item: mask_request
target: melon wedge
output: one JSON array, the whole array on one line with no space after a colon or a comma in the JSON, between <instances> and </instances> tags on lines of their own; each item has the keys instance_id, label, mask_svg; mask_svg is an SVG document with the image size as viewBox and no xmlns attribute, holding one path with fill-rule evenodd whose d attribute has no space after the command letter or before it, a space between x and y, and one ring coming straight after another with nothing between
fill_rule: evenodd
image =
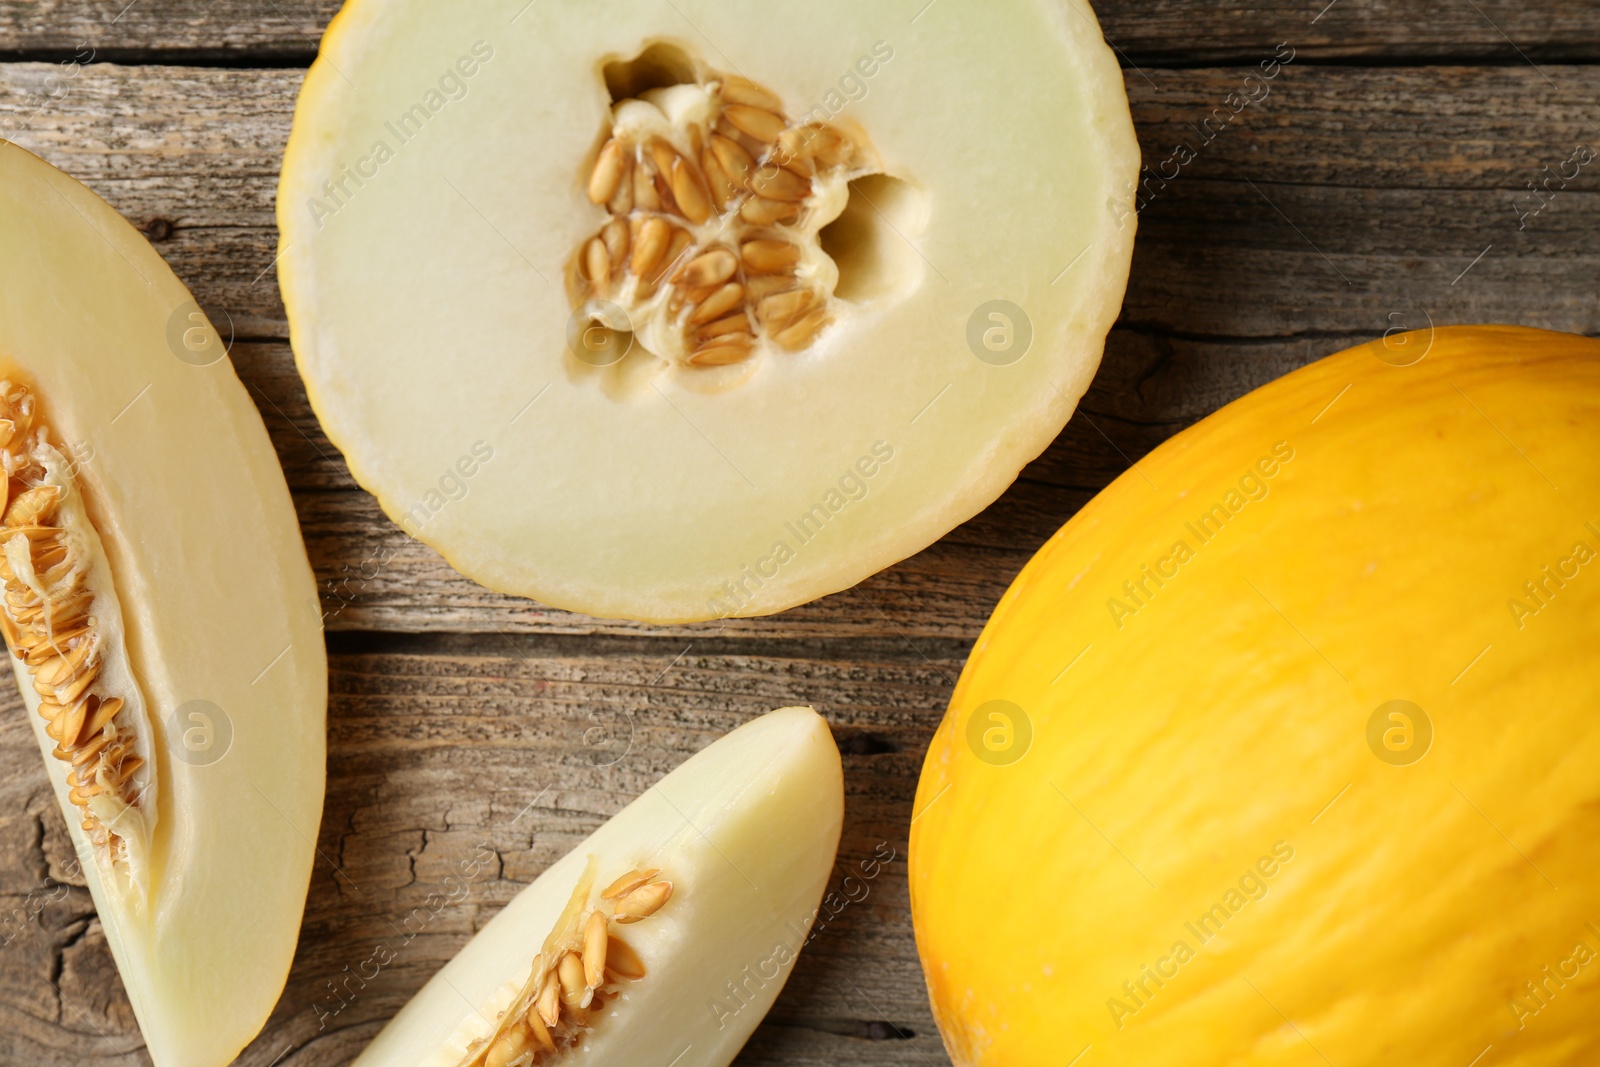
<instances>
[{"instance_id":1,"label":"melon wedge","mask_svg":"<svg viewBox=\"0 0 1600 1067\"><path fill-rule=\"evenodd\" d=\"M259 416L228 362L224 346L182 284L138 233L93 193L22 149L0 141L0 492L0 570L5 596L0 622L27 708L97 911L156 1067L209 1067L230 1062L263 1025L282 988L294 953L320 819L324 782L325 657L315 588L285 481Z\"/></svg>"},{"instance_id":2,"label":"melon wedge","mask_svg":"<svg viewBox=\"0 0 1600 1067\"><path fill-rule=\"evenodd\" d=\"M599 1064L674 1063L726 1067L756 1027L786 981L820 903L838 845L843 816L842 763L825 721L808 707L791 707L769 713L733 731L674 770L521 892L418 993L356 1061L358 1067L521 1067L569 1062Z\"/></svg>"},{"instance_id":3,"label":"melon wedge","mask_svg":"<svg viewBox=\"0 0 1600 1067\"><path fill-rule=\"evenodd\" d=\"M280 279L299 368L322 426L390 517L483 585L592 615L670 621L768 614L846 587L926 546L994 500L1062 428L1092 376L1124 290L1133 240L1138 153L1118 65L1082 0L886 6L839 0L760 6L693 0L595 5L351 0L330 27L300 96L279 189Z\"/></svg>"}]
</instances>

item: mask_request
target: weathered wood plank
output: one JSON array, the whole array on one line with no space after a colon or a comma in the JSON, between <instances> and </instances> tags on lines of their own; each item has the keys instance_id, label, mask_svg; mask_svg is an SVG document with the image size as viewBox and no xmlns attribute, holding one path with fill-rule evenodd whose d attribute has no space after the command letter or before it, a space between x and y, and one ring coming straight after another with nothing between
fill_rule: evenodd
<instances>
[{"instance_id":1,"label":"weathered wood plank","mask_svg":"<svg viewBox=\"0 0 1600 1067\"><path fill-rule=\"evenodd\" d=\"M1364 69L1307 66L1284 66L1274 80L1246 82L1247 68L1129 72L1127 81L1148 169L1141 193L1145 208L1124 320L1145 330L1227 337L1379 332L1394 324L1390 314L1428 310L1439 321L1515 321L1585 332L1600 330L1593 294L1600 258L1594 247L1596 166L1571 162L1580 144L1600 146L1600 132L1584 110L1600 93L1600 67ZM79 177L144 228L205 307L241 337L285 337L286 328L272 268L276 250L272 196L301 72L165 68L86 67L50 98L48 64L0 64L0 131ZM1463 285L1450 283L1485 248L1489 252ZM1260 98L1232 116L1244 92Z\"/></svg>"},{"instance_id":2,"label":"weathered wood plank","mask_svg":"<svg viewBox=\"0 0 1600 1067\"><path fill-rule=\"evenodd\" d=\"M1421 0L1314 0L1267 0L1225 5L1199 0L1100 0L1093 5L1107 38L1120 49L1125 62L1146 65L1232 60L1269 50L1283 40L1318 58L1461 57L1556 59L1591 58L1600 53L1600 12L1582 0L1550 0L1534 5L1505 0L1479 0L1478 4L1440 5ZM193 61L236 61L245 57L281 62L308 62L327 23L340 6L339 0L140 0L97 3L92 0L0 0L0 52L73 54L85 46L115 58L177 53ZM908 21L923 8L926 0L900 0Z\"/></svg>"},{"instance_id":3,"label":"weathered wood plank","mask_svg":"<svg viewBox=\"0 0 1600 1067\"><path fill-rule=\"evenodd\" d=\"M149 60L278 66L251 70L0 62L0 131L85 180L143 228L237 344L232 357L265 419L291 482L333 631L462 631L394 637L334 633L329 802L300 952L280 1010L243 1064L343 1065L378 1026L519 887L670 767L734 724L782 702L817 702L847 749L846 864L887 841L901 859L815 941L741 1063L945 1063L922 990L907 914L903 840L921 754L970 643L1000 593L1034 549L1095 491L1170 434L1258 384L1361 337L1427 321L1514 321L1598 333L1600 257L1591 247L1600 208L1589 166L1534 216L1527 189L1600 134L1585 113L1600 90L1600 70L1547 64L1600 59L1600 7L1577 0L1537 4L1264 0L1221 8L1204 0L1105 0L1098 13L1122 57L1150 177L1128 303L1098 379L1072 424L997 504L926 551L851 590L769 619L667 629L597 621L482 591L385 520L318 429L292 366L274 275L273 189L296 89L335 0L0 0L0 56ZM0 1060L18 1063L147 1062L15 696L0 705ZM375 979L350 978L483 842L498 859L463 902L430 917ZM1265 96L1231 116L1248 73L1285 41L1296 53ZM1336 69L1313 63L1375 57L1387 61L1491 60L1505 67ZM1155 69L1211 61L1247 64L1227 69ZM1180 143L1196 157L1173 168Z\"/></svg>"},{"instance_id":4,"label":"weathered wood plank","mask_svg":"<svg viewBox=\"0 0 1600 1067\"><path fill-rule=\"evenodd\" d=\"M1128 84L1151 169L1124 321L1078 418L997 505L925 552L854 589L770 620L668 629L692 637L718 633L973 638L1002 590L1040 542L1117 473L1175 430L1296 365L1397 325L1455 321L1509 321L1600 333L1600 256L1592 242L1600 210L1590 166L1522 229L1515 208L1527 185L1590 137L1580 104L1600 90L1600 69L1567 67L1547 71L1565 92L1553 93L1541 74L1528 68L1351 70L1288 65L1272 83L1269 95L1207 132L1195 129L1245 83L1240 69L1129 72ZM0 116L11 116L18 141L75 172L159 239L157 245L223 326L243 336L282 337L285 333L273 275L272 189L299 72L88 67L48 109L34 110L48 65L0 64ZM602 623L489 593L454 574L434 553L404 537L352 483L309 411L285 344L236 345L234 358L271 431L292 482L332 629L603 632L664 632L622 623ZM1161 165L1186 140L1198 156L1163 185Z\"/></svg>"},{"instance_id":5,"label":"weathered wood plank","mask_svg":"<svg viewBox=\"0 0 1600 1067\"><path fill-rule=\"evenodd\" d=\"M1420 0L1277 0L1222 4L1193 0L1107 0L1094 4L1107 39L1119 50L1125 63L1159 66L1165 63L1226 62L1268 52L1284 41L1314 59L1434 61L1451 58L1485 58L1509 61L1587 59L1600 53L1600 12L1580 1L1531 5L1499 0L1478 0L1473 4L1438 4Z\"/></svg>"},{"instance_id":6,"label":"weathered wood plank","mask_svg":"<svg viewBox=\"0 0 1600 1067\"><path fill-rule=\"evenodd\" d=\"M227 334L229 321L238 335L287 337L285 318L271 266L277 251L273 207L279 166L302 73L296 70L253 71L247 76L228 70L87 66L66 77L52 64L0 64L0 134L87 183L147 233Z\"/></svg>"},{"instance_id":7,"label":"weathered wood plank","mask_svg":"<svg viewBox=\"0 0 1600 1067\"><path fill-rule=\"evenodd\" d=\"M346 1063L417 988L528 881L674 766L724 732L773 706L809 701L828 717L845 751L847 816L835 882L882 843L897 856L859 901L843 906L805 951L777 1007L739 1062L746 1064L860 1063L922 1065L945 1061L928 1009L911 935L904 858L919 759L942 712L961 658L944 644L926 661L894 646L796 647L783 656L756 656L727 643L685 653L666 641L607 646L554 639L502 641L480 638L435 639L434 655L335 650L331 665L328 799L300 947L285 994L267 1029L239 1061L252 1067L311 1067ZM0 715L0 910L0 955L0 1057L9 1063L148 1062L86 891L61 865L71 852L19 700L7 686ZM481 843L496 862L468 877L461 873ZM444 907L447 877L468 883L466 898ZM367 964L380 943L397 953L388 967Z\"/></svg>"}]
</instances>

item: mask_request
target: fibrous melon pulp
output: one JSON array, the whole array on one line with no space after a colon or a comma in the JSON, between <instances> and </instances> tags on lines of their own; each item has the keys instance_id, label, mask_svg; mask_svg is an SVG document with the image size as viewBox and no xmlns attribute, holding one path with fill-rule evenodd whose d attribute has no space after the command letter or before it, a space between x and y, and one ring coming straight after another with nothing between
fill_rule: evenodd
<instances>
[{"instance_id":1,"label":"fibrous melon pulp","mask_svg":"<svg viewBox=\"0 0 1600 1067\"><path fill-rule=\"evenodd\" d=\"M535 1067L564 1063L617 1064L653 1063L727 1067L783 987L816 915L839 842L844 810L841 761L825 722L810 708L792 707L769 713L731 732L669 774L521 892L405 1007L357 1061L357 1067Z\"/></svg>"},{"instance_id":2,"label":"fibrous melon pulp","mask_svg":"<svg viewBox=\"0 0 1600 1067\"><path fill-rule=\"evenodd\" d=\"M767 614L845 587L927 545L992 501L1059 431L1089 382L1122 297L1133 237L1137 154L1120 71L1086 3L1040 0L982 4L805 4L498 2L466 6L407 0L351 0L330 28L301 94L279 191L280 274L298 364L323 427L389 515L484 585L592 614L663 621Z\"/></svg>"},{"instance_id":3,"label":"fibrous melon pulp","mask_svg":"<svg viewBox=\"0 0 1600 1067\"><path fill-rule=\"evenodd\" d=\"M87 189L15 146L0 141L0 579L5 587L0 627L89 889L152 1059L158 1067L214 1067L231 1061L262 1026L282 989L295 947L319 827L324 783L325 656L314 584L283 475L257 413L233 371L222 343L184 287L133 227Z\"/></svg>"},{"instance_id":4,"label":"fibrous melon pulp","mask_svg":"<svg viewBox=\"0 0 1600 1067\"><path fill-rule=\"evenodd\" d=\"M1082 1064L1466 1067L1470 1063L1549 1067L1600 1062L1600 628L1600 342L1533 330L1481 326L1393 336L1323 360L1252 393L1164 444L1084 507L1023 570L980 637L925 761L910 844L912 911L936 1016L955 1064L1061 1065L1091 1046Z\"/></svg>"}]
</instances>

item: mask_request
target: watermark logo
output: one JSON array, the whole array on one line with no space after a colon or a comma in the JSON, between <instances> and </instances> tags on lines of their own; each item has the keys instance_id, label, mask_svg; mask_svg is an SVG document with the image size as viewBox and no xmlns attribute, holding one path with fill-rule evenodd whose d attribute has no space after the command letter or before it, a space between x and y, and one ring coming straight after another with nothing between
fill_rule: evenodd
<instances>
[{"instance_id":1,"label":"watermark logo","mask_svg":"<svg viewBox=\"0 0 1600 1067\"><path fill-rule=\"evenodd\" d=\"M399 525L409 534L414 536L451 503L465 499L470 492L470 481L496 456L493 446L483 440L478 440L439 476L435 485L424 492L419 500L406 510L398 520Z\"/></svg>"},{"instance_id":2,"label":"watermark logo","mask_svg":"<svg viewBox=\"0 0 1600 1067\"><path fill-rule=\"evenodd\" d=\"M205 367L217 363L228 355L233 342L234 333L231 315L224 309L218 309L217 315L210 315L191 299L175 308L169 317L166 332L169 349L178 359L192 366ZM220 317L226 320L227 341L223 340L220 333L213 325Z\"/></svg>"},{"instance_id":3,"label":"watermark logo","mask_svg":"<svg viewBox=\"0 0 1600 1067\"><path fill-rule=\"evenodd\" d=\"M444 890L430 892L421 906L412 908L399 924L389 923L396 936L393 940L386 938L376 943L366 957L352 966L347 964L338 975L325 981L328 992L311 1005L321 1031L361 994L382 971L399 958L400 954L448 908L467 899L479 870L486 866L495 871L502 867L500 856L486 841L479 841L472 857L458 861L455 873L446 875L443 881Z\"/></svg>"},{"instance_id":4,"label":"watermark logo","mask_svg":"<svg viewBox=\"0 0 1600 1067\"><path fill-rule=\"evenodd\" d=\"M31 88L14 84L8 86L7 114L0 115L0 137L13 140L19 130L26 129L28 120L50 109L59 110L62 102L71 92L71 83L77 79L85 64L92 63L96 57L96 49L81 40L74 44L73 56L58 63L59 73L52 72Z\"/></svg>"},{"instance_id":5,"label":"watermark logo","mask_svg":"<svg viewBox=\"0 0 1600 1067\"><path fill-rule=\"evenodd\" d=\"M1421 308L1422 319L1426 324L1425 328L1405 313L1398 311L1389 313L1387 317L1389 324L1381 338L1369 344L1369 351L1382 362L1390 366L1400 368L1408 367L1420 362L1430 351L1435 339L1435 326L1429 312Z\"/></svg>"},{"instance_id":6,"label":"watermark logo","mask_svg":"<svg viewBox=\"0 0 1600 1067\"><path fill-rule=\"evenodd\" d=\"M190 700L179 706L168 718L166 725L169 745L177 759L190 765L203 766L214 764L226 756L233 740L233 726L227 713L215 703L204 700Z\"/></svg>"},{"instance_id":7,"label":"watermark logo","mask_svg":"<svg viewBox=\"0 0 1600 1067\"><path fill-rule=\"evenodd\" d=\"M1271 891L1270 881L1296 856L1295 850L1289 842L1281 840L1273 844L1269 854L1261 855L1228 889L1194 920L1185 922L1184 928L1194 944L1186 936L1175 940L1168 953L1141 967L1136 976L1124 982L1119 993L1107 999L1106 1005L1116 1030L1125 1029L1128 1019L1142 1012L1167 984L1178 978L1182 968L1199 956L1196 946L1203 946L1214 940L1252 904L1265 899Z\"/></svg>"},{"instance_id":8,"label":"watermark logo","mask_svg":"<svg viewBox=\"0 0 1600 1067\"><path fill-rule=\"evenodd\" d=\"M623 308L612 302L599 299L589 299L573 311L567 322L566 333L568 350L581 362L594 367L612 366L622 360L632 349L634 342L631 319Z\"/></svg>"},{"instance_id":9,"label":"watermark logo","mask_svg":"<svg viewBox=\"0 0 1600 1067\"><path fill-rule=\"evenodd\" d=\"M1580 938L1569 953L1552 965L1545 965L1533 979L1524 981L1519 992L1507 1000L1507 1005L1519 1031L1525 1029L1529 1020L1543 1011L1568 985L1582 976L1583 969L1600 957L1594 946L1600 943L1600 932L1592 923L1588 923Z\"/></svg>"},{"instance_id":10,"label":"watermark logo","mask_svg":"<svg viewBox=\"0 0 1600 1067\"><path fill-rule=\"evenodd\" d=\"M1583 169L1597 159L1597 150L1586 142L1579 142L1566 160L1558 164L1554 172L1549 165L1544 165L1539 178L1525 182L1529 192L1513 200L1512 205L1518 217L1518 230L1525 230L1530 222L1551 205L1557 196L1579 177Z\"/></svg>"},{"instance_id":11,"label":"watermark logo","mask_svg":"<svg viewBox=\"0 0 1600 1067\"><path fill-rule=\"evenodd\" d=\"M1176 539L1165 554L1141 566L1140 572L1123 581L1120 594L1107 598L1106 605L1109 615L1118 630L1123 629L1128 619L1146 609L1167 585L1178 578L1184 566L1197 557L1197 552L1217 537L1250 504L1265 500L1271 492L1271 481L1295 456L1295 449L1286 441L1279 441L1273 447L1270 454L1262 456L1241 474L1235 487L1231 487L1204 512L1184 524L1184 535Z\"/></svg>"},{"instance_id":12,"label":"watermark logo","mask_svg":"<svg viewBox=\"0 0 1600 1067\"><path fill-rule=\"evenodd\" d=\"M453 65L446 67L407 109L383 124L383 135L375 139L367 153L349 163L341 163L332 169L320 190L321 196L307 196L306 207L317 229L321 230L328 219L343 210L367 184L377 179L383 167L395 158L403 147L423 134L425 129L449 104L466 98L470 90L469 82L495 57L494 49L485 40L473 42L469 54L462 54Z\"/></svg>"},{"instance_id":13,"label":"watermark logo","mask_svg":"<svg viewBox=\"0 0 1600 1067\"><path fill-rule=\"evenodd\" d=\"M993 766L1009 766L1019 761L1027 754L1033 739L1033 728L1030 717L1018 704L1002 699L986 701L973 711L967 722L966 737L969 748L979 760Z\"/></svg>"},{"instance_id":14,"label":"watermark logo","mask_svg":"<svg viewBox=\"0 0 1600 1067\"><path fill-rule=\"evenodd\" d=\"M1404 700L1391 700L1379 706L1369 718L1366 733L1368 747L1382 761L1393 766L1408 766L1421 760L1431 747L1434 732L1431 720L1421 707L1412 702Z\"/></svg>"},{"instance_id":15,"label":"watermark logo","mask_svg":"<svg viewBox=\"0 0 1600 1067\"><path fill-rule=\"evenodd\" d=\"M886 468L895 455L893 445L880 439L839 475L834 484L824 491L814 504L783 525L783 534L775 538L768 553L745 565L738 574L726 580L707 601L708 615L718 618L730 618L756 600L756 595L766 582L775 579L783 567L797 557L800 551L823 534L845 509L869 496L872 480Z\"/></svg>"},{"instance_id":16,"label":"watermark logo","mask_svg":"<svg viewBox=\"0 0 1600 1067\"><path fill-rule=\"evenodd\" d=\"M593 724L583 732L583 742L588 758L594 767L606 767L614 765L627 756L632 746L634 734L634 717L631 712L619 709L609 709L602 711L591 711L587 717Z\"/></svg>"},{"instance_id":17,"label":"watermark logo","mask_svg":"<svg viewBox=\"0 0 1600 1067\"><path fill-rule=\"evenodd\" d=\"M770 983L783 984L786 970L792 965L801 949L819 936L827 926L850 905L865 901L870 894L873 882L897 856L896 850L884 840L876 846L872 856L858 861L860 876L849 866L838 890L827 892L817 908L799 920L787 920L785 926L793 941L783 940L775 942L770 951L725 982L721 991L707 1000L709 1011L720 1032L748 1006L760 1001L762 993Z\"/></svg>"},{"instance_id":18,"label":"watermark logo","mask_svg":"<svg viewBox=\"0 0 1600 1067\"><path fill-rule=\"evenodd\" d=\"M968 347L979 360L994 366L1008 366L1021 360L1031 347L1033 332L1032 321L1020 306L1009 300L995 299L979 305L972 313L967 323L966 336Z\"/></svg>"},{"instance_id":19,"label":"watermark logo","mask_svg":"<svg viewBox=\"0 0 1600 1067\"><path fill-rule=\"evenodd\" d=\"M1519 595L1508 599L1507 606L1519 631L1524 629L1529 619L1538 615L1566 588L1567 584L1579 577L1584 567L1597 558L1596 550L1587 541L1575 540L1569 552L1564 556L1557 558L1554 564L1545 564L1534 578L1525 581ZM1600 528L1592 522L1586 524L1586 529L1600 541Z\"/></svg>"},{"instance_id":20,"label":"watermark logo","mask_svg":"<svg viewBox=\"0 0 1600 1067\"><path fill-rule=\"evenodd\" d=\"M1164 158L1154 163L1145 162L1141 167L1138 181L1132 192L1132 207L1120 199L1112 199L1111 206L1120 228L1128 216L1141 212L1191 165L1240 114L1253 105L1264 103L1271 93L1271 82L1295 59L1296 50L1285 41L1275 48L1273 55L1258 64L1259 75L1252 71L1241 80L1240 91L1228 93L1219 106L1215 107L1197 123L1191 121L1186 123L1196 136L1190 139L1187 135Z\"/></svg>"}]
</instances>

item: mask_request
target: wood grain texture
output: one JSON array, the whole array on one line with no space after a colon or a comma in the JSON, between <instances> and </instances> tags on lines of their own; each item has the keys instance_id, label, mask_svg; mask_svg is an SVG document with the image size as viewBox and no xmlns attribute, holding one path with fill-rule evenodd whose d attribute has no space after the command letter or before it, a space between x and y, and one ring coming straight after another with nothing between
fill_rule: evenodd
<instances>
[{"instance_id":1,"label":"wood grain texture","mask_svg":"<svg viewBox=\"0 0 1600 1067\"><path fill-rule=\"evenodd\" d=\"M1318 58L1434 60L1443 57L1556 60L1591 59L1600 54L1600 12L1584 0L1546 0L1535 5L1508 0L1478 0L1474 3L1440 4L1417 0L1364 3L1359 0L1261 0L1223 5L1203 0L1100 0L1092 5L1106 35L1129 65L1236 61L1287 40ZM191 62L237 62L240 58L299 63L308 61L340 0L18 0L0 0L0 52L19 54L70 53L86 46L115 59L175 53ZM934 19L934 11L919 16L928 0L894 0L908 21Z\"/></svg>"},{"instance_id":2,"label":"wood grain texture","mask_svg":"<svg viewBox=\"0 0 1600 1067\"><path fill-rule=\"evenodd\" d=\"M840 871L885 841L900 858L817 937L741 1064L945 1064L929 1015L907 917L904 848L919 761L969 647L1001 592L1037 547L1101 488L1174 432L1288 370L1395 326L1502 320L1600 334L1600 199L1591 166L1529 218L1529 190L1583 143L1600 145L1592 104L1599 94L1600 8L1586 0L1431 2L1424 0L1269 0L1221 6L1204 0L1107 0L1095 6L1121 61L1148 169L1132 283L1098 378L1068 428L993 506L925 551L852 589L772 618L668 628L595 620L479 589L386 519L321 433L295 373L273 272L276 175L297 89L337 0L0 0L0 132L78 177L141 226L235 345L231 354L283 461L322 591L331 655L329 795L301 947L279 1010L240 1062L255 1067L344 1065L391 1014L522 885L682 759L737 723L782 703L815 702L845 749L848 804ZM44 1065L148 1063L17 700L0 698L0 1062ZM433 913L428 900L482 843L497 859L460 904ZM1260 62L1284 50L1295 57L1261 92ZM358 978L380 942L400 949L393 965Z\"/></svg>"},{"instance_id":3,"label":"wood grain texture","mask_svg":"<svg viewBox=\"0 0 1600 1067\"><path fill-rule=\"evenodd\" d=\"M670 628L686 635L975 637L992 604L1039 543L1131 462L1191 421L1296 366L1394 327L1449 322L1508 322L1600 333L1600 253L1592 239L1600 217L1592 166L1528 220L1529 184L1568 159L1576 143L1600 143L1583 107L1600 92L1600 67L1491 67L1348 69L1303 65L1298 56L1260 89L1246 68L1127 72L1127 82L1148 169L1133 275L1122 319L1079 416L995 506L926 551L851 590L770 619ZM0 118L16 141L76 175L142 226L225 332L240 338L234 361L273 435L295 494L332 629L507 632L660 633L660 628L593 620L488 592L455 574L431 550L405 537L350 480L339 455L321 434L292 364L273 270L275 176L301 71L87 66L51 98L49 64L0 64ZM1261 97L1233 115L1229 93ZM1195 156L1178 166L1180 144Z\"/></svg>"},{"instance_id":4,"label":"wood grain texture","mask_svg":"<svg viewBox=\"0 0 1600 1067\"><path fill-rule=\"evenodd\" d=\"M781 1000L743 1054L740 1064L925 1064L944 1060L926 1002L911 935L904 856L920 759L961 664L959 643L941 642L926 660L895 645L790 646L725 641L685 651L681 642L476 637L431 638L424 654L335 645L331 663L328 797L300 946L284 996L267 1027L238 1062L250 1066L330 1067L348 1062L388 1018L518 890L671 769L733 727L775 707L812 701L834 724L846 768L846 824L830 891L837 894L827 921L803 953ZM8 692L0 711L0 1061L14 1064L148 1063L83 881L61 865L73 855L19 700ZM858 864L881 846L896 857L877 877L862 881ZM386 967L371 962L380 944L396 955ZM481 846L493 861L465 876Z\"/></svg>"},{"instance_id":5,"label":"wood grain texture","mask_svg":"<svg viewBox=\"0 0 1600 1067\"><path fill-rule=\"evenodd\" d=\"M1530 185L1550 180L1579 144L1600 143L1588 103L1600 95L1600 68L1532 66L1356 69L1306 65L1297 58L1267 82L1256 67L1128 72L1126 79L1147 168L1141 199L1145 205L1124 324L1146 331L1224 338L1377 333L1391 325L1390 313L1422 308L1453 321L1521 321L1583 332L1600 329L1592 293L1600 262L1590 237L1596 220L1595 165L1582 170L1535 215ZM272 268L277 251L273 214L276 174L302 72L90 65L63 82L50 64L0 64L0 132L78 177L144 229L224 330L249 339L288 336ZM1492 244L1466 284L1451 285L1463 268ZM1232 112L1252 92L1261 99ZM1063 248L1063 267L1077 251Z\"/></svg>"}]
</instances>

